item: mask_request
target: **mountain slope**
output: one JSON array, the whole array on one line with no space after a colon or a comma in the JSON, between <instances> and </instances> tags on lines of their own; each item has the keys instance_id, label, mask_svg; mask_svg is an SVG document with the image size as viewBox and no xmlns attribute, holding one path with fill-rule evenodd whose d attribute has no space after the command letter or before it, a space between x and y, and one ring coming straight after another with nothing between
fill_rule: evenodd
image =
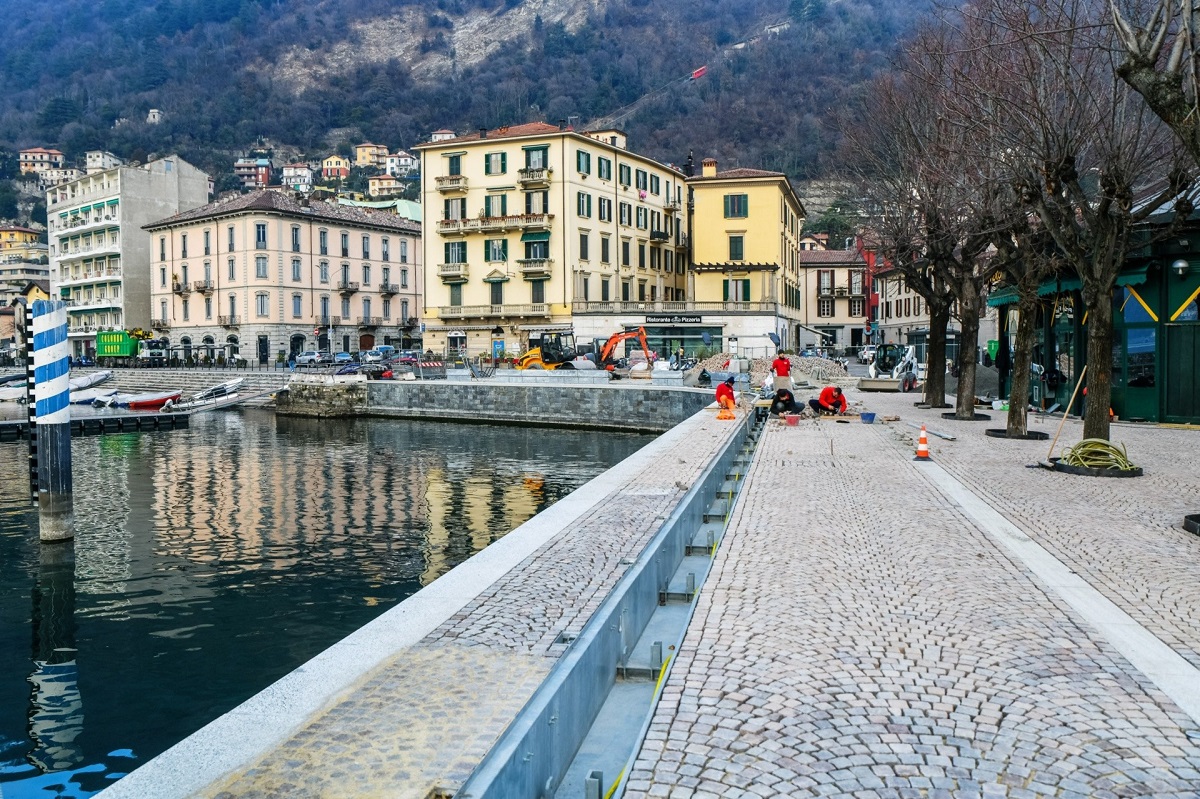
<instances>
[{"instance_id":1,"label":"mountain slope","mask_svg":"<svg viewBox=\"0 0 1200 799\"><path fill-rule=\"evenodd\" d=\"M537 119L590 122L642 100L624 121L634 149L665 161L682 162L689 150L733 164L782 170L797 178L818 176L836 135L828 123L834 109L855 101L862 82L887 65L896 41L925 6L925 0L431 0L320 0L300 5L277 0L26 0L9 14L9 46L0 56L8 104L0 113L0 143L10 146L56 145L73 158L96 146L124 155L174 150L217 175L229 171L229 159L263 135L276 145L314 158L349 140L371 139L395 148L410 146L441 126L463 131ZM163 109L163 124L144 124L147 109ZM708 64L708 73L696 81L686 79L693 69Z\"/></svg>"}]
</instances>

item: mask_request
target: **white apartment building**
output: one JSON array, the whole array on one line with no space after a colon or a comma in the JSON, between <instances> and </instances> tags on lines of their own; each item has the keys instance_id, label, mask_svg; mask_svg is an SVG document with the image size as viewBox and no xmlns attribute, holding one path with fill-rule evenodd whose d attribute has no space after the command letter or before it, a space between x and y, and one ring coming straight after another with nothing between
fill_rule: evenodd
<instances>
[{"instance_id":1,"label":"white apartment building","mask_svg":"<svg viewBox=\"0 0 1200 799\"><path fill-rule=\"evenodd\" d=\"M208 175L174 154L139 166L119 166L51 188L47 193L47 207L51 294L66 301L69 307L69 336L72 356L94 353L95 334L100 330L148 328L151 317L150 291L151 239L142 226L157 219L203 205L208 200Z\"/></svg>"},{"instance_id":2,"label":"white apartment building","mask_svg":"<svg viewBox=\"0 0 1200 799\"><path fill-rule=\"evenodd\" d=\"M402 348L416 345L422 292L419 225L387 211L300 199L286 192L261 190L168 217L145 226L152 240L152 328L171 341L178 358L239 355L263 363L307 350L357 351L385 343Z\"/></svg>"},{"instance_id":3,"label":"white apartment building","mask_svg":"<svg viewBox=\"0 0 1200 799\"><path fill-rule=\"evenodd\" d=\"M85 170L86 174L93 174L117 167L124 163L122 159L107 151L93 150L85 153Z\"/></svg>"},{"instance_id":4,"label":"white apartment building","mask_svg":"<svg viewBox=\"0 0 1200 799\"><path fill-rule=\"evenodd\" d=\"M387 155L385 165L385 170L386 174L396 177L400 177L405 176L416 170L418 162L416 157L405 151L400 151L396 153Z\"/></svg>"},{"instance_id":5,"label":"white apartment building","mask_svg":"<svg viewBox=\"0 0 1200 799\"><path fill-rule=\"evenodd\" d=\"M301 162L285 165L282 169L282 185L290 190L306 194L311 192L313 183L313 168L307 163Z\"/></svg>"}]
</instances>

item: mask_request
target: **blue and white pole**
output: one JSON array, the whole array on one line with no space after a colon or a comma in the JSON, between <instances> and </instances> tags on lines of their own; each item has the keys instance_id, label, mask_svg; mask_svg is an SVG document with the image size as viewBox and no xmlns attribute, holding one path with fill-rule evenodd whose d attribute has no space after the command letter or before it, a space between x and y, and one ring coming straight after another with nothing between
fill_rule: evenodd
<instances>
[{"instance_id":1,"label":"blue and white pole","mask_svg":"<svg viewBox=\"0 0 1200 799\"><path fill-rule=\"evenodd\" d=\"M28 386L28 403L30 419L30 446L31 472L36 465L37 477L36 498L39 506L40 538L43 542L70 540L73 536L72 471L69 390L69 345L67 337L67 313L65 303L55 300L38 300L32 303L32 336L26 339L32 343L32 368Z\"/></svg>"}]
</instances>

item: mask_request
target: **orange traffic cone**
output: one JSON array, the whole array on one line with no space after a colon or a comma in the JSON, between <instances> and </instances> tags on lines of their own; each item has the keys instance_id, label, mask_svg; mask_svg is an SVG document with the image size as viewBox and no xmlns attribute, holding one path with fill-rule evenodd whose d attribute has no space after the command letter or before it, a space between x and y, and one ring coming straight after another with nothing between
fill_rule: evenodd
<instances>
[{"instance_id":1,"label":"orange traffic cone","mask_svg":"<svg viewBox=\"0 0 1200 799\"><path fill-rule=\"evenodd\" d=\"M913 460L918 461L922 461L931 460L929 450L927 434L925 425L921 425L916 454Z\"/></svg>"}]
</instances>

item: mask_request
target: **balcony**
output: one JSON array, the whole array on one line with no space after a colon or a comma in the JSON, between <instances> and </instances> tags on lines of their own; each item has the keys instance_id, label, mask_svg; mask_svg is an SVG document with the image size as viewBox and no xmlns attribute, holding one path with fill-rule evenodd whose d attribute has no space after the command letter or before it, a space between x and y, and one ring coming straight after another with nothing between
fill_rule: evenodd
<instances>
[{"instance_id":1,"label":"balcony","mask_svg":"<svg viewBox=\"0 0 1200 799\"><path fill-rule=\"evenodd\" d=\"M538 304L487 305L465 306L445 306L439 307L438 316L443 319L461 319L477 317L482 318L506 318L549 317L549 305L542 303Z\"/></svg>"},{"instance_id":2,"label":"balcony","mask_svg":"<svg viewBox=\"0 0 1200 799\"><path fill-rule=\"evenodd\" d=\"M359 291L360 289L360 283L356 282L343 281L339 281L337 285L337 291L341 294L346 295L350 295Z\"/></svg>"},{"instance_id":3,"label":"balcony","mask_svg":"<svg viewBox=\"0 0 1200 799\"><path fill-rule=\"evenodd\" d=\"M777 303L769 301L759 302L729 301L631 301L591 302L577 301L572 303L572 314L620 314L624 313L639 314L649 313L658 314L763 314L776 315L780 309Z\"/></svg>"},{"instance_id":4,"label":"balcony","mask_svg":"<svg viewBox=\"0 0 1200 799\"><path fill-rule=\"evenodd\" d=\"M334 316L329 318L329 325L336 327L341 325L347 320L340 316Z\"/></svg>"},{"instance_id":5,"label":"balcony","mask_svg":"<svg viewBox=\"0 0 1200 799\"><path fill-rule=\"evenodd\" d=\"M678 202L671 200L666 201L663 206L665 213L675 213L679 212L680 208L680 204Z\"/></svg>"},{"instance_id":6,"label":"balcony","mask_svg":"<svg viewBox=\"0 0 1200 799\"><path fill-rule=\"evenodd\" d=\"M439 234L454 234L467 232L471 224L474 220L459 218L454 219L445 219L436 221L436 229Z\"/></svg>"},{"instance_id":7,"label":"balcony","mask_svg":"<svg viewBox=\"0 0 1200 799\"><path fill-rule=\"evenodd\" d=\"M60 223L52 231L53 235L69 232L72 236L95 229L120 225L120 215L106 214L93 214L85 218L78 216Z\"/></svg>"},{"instance_id":8,"label":"balcony","mask_svg":"<svg viewBox=\"0 0 1200 799\"><path fill-rule=\"evenodd\" d=\"M96 281L108 281L112 278L119 278L123 275L120 267L107 267L107 268L81 272L75 275L66 274L59 280L59 285L63 285Z\"/></svg>"},{"instance_id":9,"label":"balcony","mask_svg":"<svg viewBox=\"0 0 1200 799\"><path fill-rule=\"evenodd\" d=\"M549 277L554 263L553 259L516 259L524 278L542 277Z\"/></svg>"},{"instance_id":10,"label":"balcony","mask_svg":"<svg viewBox=\"0 0 1200 799\"><path fill-rule=\"evenodd\" d=\"M357 320L357 327L362 328L376 328L383 325L384 321L383 317L375 317L359 317Z\"/></svg>"},{"instance_id":11,"label":"balcony","mask_svg":"<svg viewBox=\"0 0 1200 799\"><path fill-rule=\"evenodd\" d=\"M650 242L664 242L669 241L670 235L664 231L655 230L650 232Z\"/></svg>"},{"instance_id":12,"label":"balcony","mask_svg":"<svg viewBox=\"0 0 1200 799\"><path fill-rule=\"evenodd\" d=\"M450 176L439 176L435 178L435 184L438 191L446 193L465 192L468 188L468 182L466 177L462 175L452 175Z\"/></svg>"},{"instance_id":13,"label":"balcony","mask_svg":"<svg viewBox=\"0 0 1200 799\"><path fill-rule=\"evenodd\" d=\"M240 326L240 316L219 316L218 319L219 325L226 328L232 328Z\"/></svg>"},{"instance_id":14,"label":"balcony","mask_svg":"<svg viewBox=\"0 0 1200 799\"><path fill-rule=\"evenodd\" d=\"M544 213L514 215L438 220L436 224L436 231L443 235L457 235L478 232L500 232L517 229L524 230L534 230L549 229L555 215Z\"/></svg>"},{"instance_id":15,"label":"balcony","mask_svg":"<svg viewBox=\"0 0 1200 799\"><path fill-rule=\"evenodd\" d=\"M172 286L173 293L183 296L185 296L189 294L191 290L189 286L186 282L178 281L173 281Z\"/></svg>"},{"instance_id":16,"label":"balcony","mask_svg":"<svg viewBox=\"0 0 1200 799\"><path fill-rule=\"evenodd\" d=\"M552 173L552 169L548 168L523 168L518 171L518 182L522 188L548 187L551 181Z\"/></svg>"},{"instance_id":17,"label":"balcony","mask_svg":"<svg viewBox=\"0 0 1200 799\"><path fill-rule=\"evenodd\" d=\"M170 329L170 323L165 319L154 319L150 321L150 326L153 330L166 331Z\"/></svg>"},{"instance_id":18,"label":"balcony","mask_svg":"<svg viewBox=\"0 0 1200 799\"><path fill-rule=\"evenodd\" d=\"M97 332L97 327L88 325L77 325L68 327L68 335L89 335Z\"/></svg>"},{"instance_id":19,"label":"balcony","mask_svg":"<svg viewBox=\"0 0 1200 799\"><path fill-rule=\"evenodd\" d=\"M379 293L384 296L389 296L397 294L399 288L397 284L393 283L381 283L379 287Z\"/></svg>"},{"instance_id":20,"label":"balcony","mask_svg":"<svg viewBox=\"0 0 1200 799\"><path fill-rule=\"evenodd\" d=\"M549 229L554 218L554 214L544 213L521 214L515 217L517 226L521 229L526 230L536 230Z\"/></svg>"},{"instance_id":21,"label":"balcony","mask_svg":"<svg viewBox=\"0 0 1200 799\"><path fill-rule=\"evenodd\" d=\"M195 291L200 292L206 296L208 296L212 294L215 288L214 283L209 280L199 280L194 282L193 287Z\"/></svg>"},{"instance_id":22,"label":"balcony","mask_svg":"<svg viewBox=\"0 0 1200 799\"><path fill-rule=\"evenodd\" d=\"M834 288L834 295L838 297L843 297L847 296L848 292L848 287L844 286L838 286Z\"/></svg>"},{"instance_id":23,"label":"balcony","mask_svg":"<svg viewBox=\"0 0 1200 799\"><path fill-rule=\"evenodd\" d=\"M465 281L468 277L468 264L464 263L449 263L447 264L438 264L437 271L438 277L443 280L448 282L455 281Z\"/></svg>"},{"instance_id":24,"label":"balcony","mask_svg":"<svg viewBox=\"0 0 1200 799\"><path fill-rule=\"evenodd\" d=\"M323 328L327 328L333 324L332 318L328 316L320 316L316 318L316 325Z\"/></svg>"}]
</instances>

